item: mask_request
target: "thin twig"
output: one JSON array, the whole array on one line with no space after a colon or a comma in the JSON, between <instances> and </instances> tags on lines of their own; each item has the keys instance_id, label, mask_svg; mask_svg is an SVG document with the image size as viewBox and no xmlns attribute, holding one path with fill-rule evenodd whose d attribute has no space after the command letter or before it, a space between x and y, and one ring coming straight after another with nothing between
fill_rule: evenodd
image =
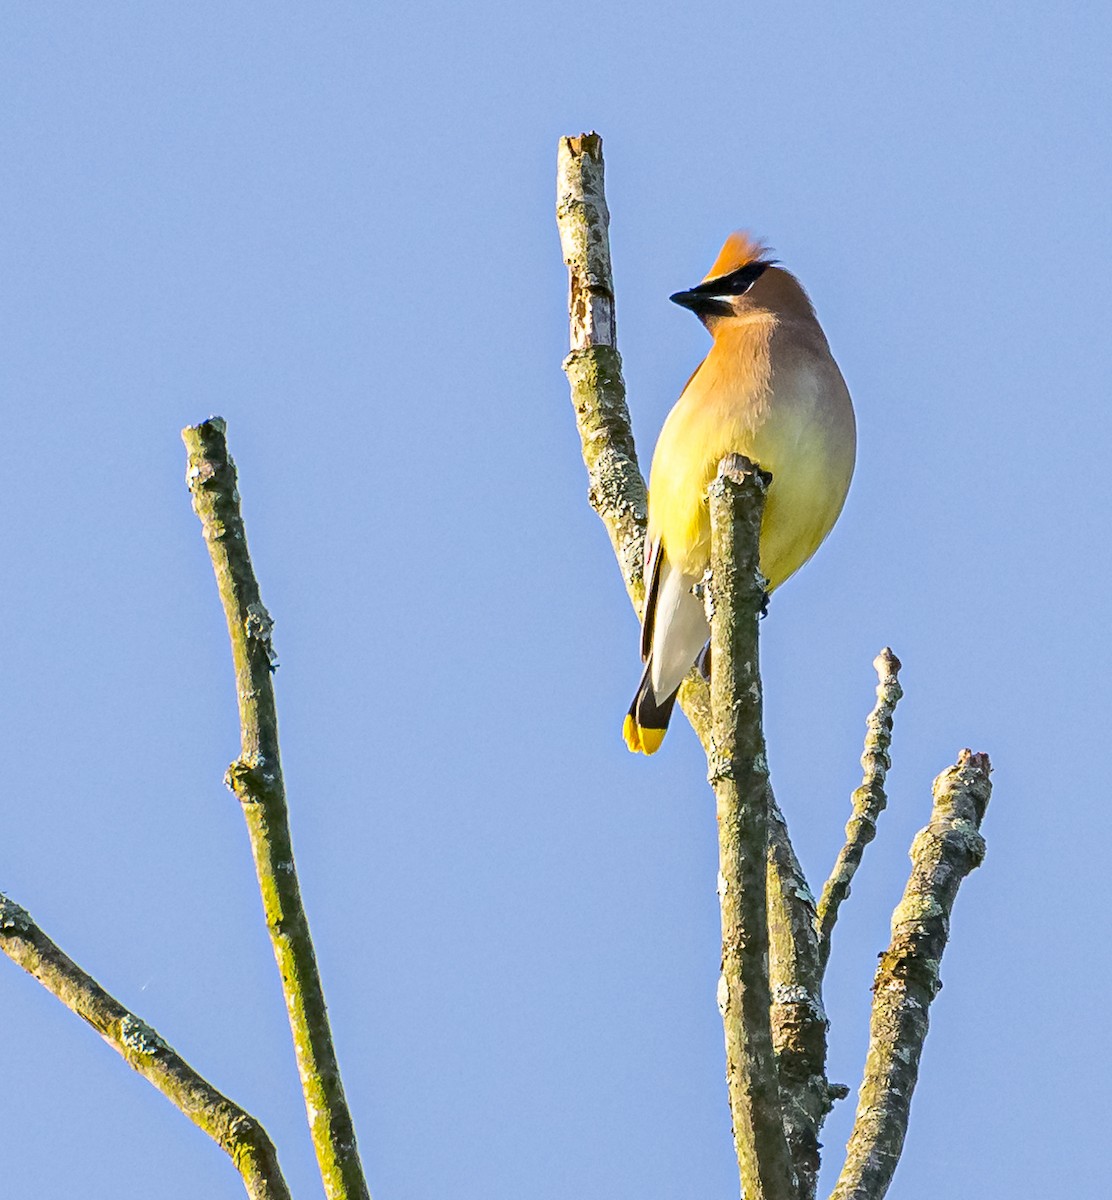
<instances>
[{"instance_id":1,"label":"thin twig","mask_svg":"<svg viewBox=\"0 0 1112 1200\"><path fill-rule=\"evenodd\" d=\"M795 1179L783 1126L771 1029L767 923L768 771L762 724L762 700L758 655L758 623L767 585L759 571L759 538L768 480L744 458L728 455L710 486L711 569L706 598L711 634L713 736L708 778L715 791L719 837L719 892L722 922L722 972L718 993L726 1040L727 1074L735 1143L743 1192L749 1200L793 1200Z\"/></svg>"},{"instance_id":2,"label":"thin twig","mask_svg":"<svg viewBox=\"0 0 1112 1200\"><path fill-rule=\"evenodd\" d=\"M891 761L889 756L895 708L903 693L897 676L902 664L887 646L872 663L878 675L875 706L867 719L865 742L861 763L864 773L862 785L852 793L852 815L845 828L846 839L819 901L816 918L819 943L820 969L824 973L830 954L831 936L842 902L850 893L850 886L866 847L875 837L877 819L888 803L884 786Z\"/></svg>"},{"instance_id":3,"label":"thin twig","mask_svg":"<svg viewBox=\"0 0 1112 1200\"><path fill-rule=\"evenodd\" d=\"M146 1078L232 1158L251 1200L290 1200L290 1193L280 1170L274 1146L260 1122L218 1091L177 1054L152 1028L115 999L63 952L19 905L0 893L0 946L12 961L24 969L72 1011L89 1023L130 1067Z\"/></svg>"},{"instance_id":4,"label":"thin twig","mask_svg":"<svg viewBox=\"0 0 1112 1200\"><path fill-rule=\"evenodd\" d=\"M312 941L295 869L279 748L276 706L272 675L275 665L271 619L263 605L247 547L235 469L227 450L224 420L215 417L182 431L188 454L187 480L211 557L228 625L235 671L241 730L241 757L229 767L226 782L239 798L246 820L268 928L283 988L312 1138L327 1200L369 1200L351 1116L344 1094Z\"/></svg>"},{"instance_id":5,"label":"thin twig","mask_svg":"<svg viewBox=\"0 0 1112 1200\"><path fill-rule=\"evenodd\" d=\"M610 262L601 137L594 133L561 139L558 152L557 219L569 280L570 355L565 362L589 484L588 499L608 532L624 583L638 617L643 603L643 558L647 505L645 483L639 471L614 331L614 288ZM778 1057L786 1130L804 1200L813 1195L818 1162L818 1131L834 1097L845 1094L844 1089L828 1087L825 1075L827 1021L821 998L821 974L818 970L814 899L791 846L784 819L770 793L769 877L768 882L773 1035ZM709 687L698 671L691 671L680 688L679 703L706 752L710 754L712 725Z\"/></svg>"},{"instance_id":6,"label":"thin twig","mask_svg":"<svg viewBox=\"0 0 1112 1200\"><path fill-rule=\"evenodd\" d=\"M960 883L984 858L985 846L980 827L991 793L989 756L962 750L956 764L939 775L933 785L934 800L930 823L915 838L910 853L913 868L901 902L893 914L891 944L881 958L875 981L869 1047L854 1128L847 1148L846 1161L830 1200L883 1200L902 1150L928 1022L928 1007L940 989L939 969L949 932L950 915Z\"/></svg>"}]
</instances>

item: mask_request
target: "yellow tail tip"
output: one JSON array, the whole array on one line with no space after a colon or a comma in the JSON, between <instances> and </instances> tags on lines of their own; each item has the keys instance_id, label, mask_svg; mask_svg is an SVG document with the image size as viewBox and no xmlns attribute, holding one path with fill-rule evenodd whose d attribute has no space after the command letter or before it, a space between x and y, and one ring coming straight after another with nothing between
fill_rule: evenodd
<instances>
[{"instance_id":1,"label":"yellow tail tip","mask_svg":"<svg viewBox=\"0 0 1112 1200\"><path fill-rule=\"evenodd\" d=\"M643 753L649 756L658 750L665 736L665 729L656 729L638 726L631 715L626 715L623 727L623 737L629 750L634 753Z\"/></svg>"}]
</instances>

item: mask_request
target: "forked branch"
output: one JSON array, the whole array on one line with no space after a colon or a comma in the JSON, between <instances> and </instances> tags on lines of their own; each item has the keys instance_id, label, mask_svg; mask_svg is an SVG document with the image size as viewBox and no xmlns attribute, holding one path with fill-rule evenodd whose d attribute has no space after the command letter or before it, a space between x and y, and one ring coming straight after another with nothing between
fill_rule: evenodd
<instances>
[{"instance_id":1,"label":"forked branch","mask_svg":"<svg viewBox=\"0 0 1112 1200\"><path fill-rule=\"evenodd\" d=\"M642 572L647 505L646 488L638 466L618 354L601 137L593 133L560 139L557 169L557 221L569 277L570 354L565 362L589 486L587 498L607 529L633 609L640 615L644 592ZM773 1039L778 1063L785 1129L803 1200L813 1196L818 1164L818 1131L835 1095L825 1078L827 1019L822 1005L814 900L790 842L785 821L769 791L768 915ZM680 689L679 703L709 757L712 744L710 689L698 671L691 671Z\"/></svg>"},{"instance_id":2,"label":"forked branch","mask_svg":"<svg viewBox=\"0 0 1112 1200\"><path fill-rule=\"evenodd\" d=\"M748 847L765 845L761 821L767 830L767 1009L770 1019L758 1019L756 1048L747 1046L753 1079L769 1077L762 1067L764 1029L770 1029L778 1075L781 1128L779 1133L767 1087L749 1092L747 1116L737 1136L770 1145L767 1167L759 1162L746 1187L751 1199L777 1191L793 1173L798 1200L814 1198L819 1164L819 1129L833 1102L848 1090L828 1083L825 1072L827 1022L822 1000L822 984L834 923L886 799L884 789L893 711L900 695L898 660L886 649L875 662L880 678L877 703L868 721L862 786L855 792L846 841L817 907L791 845L784 821L765 779L763 806L750 795L729 820L721 857L746 883L746 915L723 913L724 931L740 953L748 938L763 944L759 917L750 910L755 889L751 853L734 838L744 826ZM610 536L628 593L639 616L644 592L642 573L647 499L635 452L617 348L601 140L596 133L561 139L558 158L557 217L569 278L570 354L565 361L593 506ZM906 1100L913 1085L929 999L921 979L929 964L917 964L913 940L896 937L878 976L872 1044L853 1141L835 1200L879 1200L890 1179L906 1125ZM936 785L935 819L916 843L912 884L897 917L901 930L914 928L941 953L946 929L929 925L936 910L950 911L945 870L932 876L926 848L940 839L950 848L963 843L973 866L977 843L966 826L950 828L940 814L948 802L939 790L950 771ZM694 670L682 684L678 700L708 755L712 781L718 777L724 744L713 723L710 688ZM964 795L987 794L988 758L966 753L955 771L968 783ZM759 994L760 979L726 995L728 1009ZM718 716L732 721L741 712L728 702L725 711L715 703ZM791 1163L785 1171L781 1141L786 1140ZM942 856L955 869L954 852Z\"/></svg>"}]
</instances>

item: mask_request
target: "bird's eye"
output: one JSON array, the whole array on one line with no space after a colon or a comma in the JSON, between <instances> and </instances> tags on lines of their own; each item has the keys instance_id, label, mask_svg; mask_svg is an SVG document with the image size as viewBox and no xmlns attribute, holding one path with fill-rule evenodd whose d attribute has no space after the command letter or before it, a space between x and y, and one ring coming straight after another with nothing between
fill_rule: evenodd
<instances>
[{"instance_id":1,"label":"bird's eye","mask_svg":"<svg viewBox=\"0 0 1112 1200\"><path fill-rule=\"evenodd\" d=\"M748 291L762 274L769 264L762 262L754 262L742 267L716 282L718 290L723 294L742 295Z\"/></svg>"}]
</instances>

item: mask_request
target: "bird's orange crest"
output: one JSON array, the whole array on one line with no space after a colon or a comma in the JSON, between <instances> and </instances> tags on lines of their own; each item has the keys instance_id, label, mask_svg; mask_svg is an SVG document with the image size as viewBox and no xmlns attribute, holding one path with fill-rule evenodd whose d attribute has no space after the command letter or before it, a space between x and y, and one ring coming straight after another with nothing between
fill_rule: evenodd
<instances>
[{"instance_id":1,"label":"bird's orange crest","mask_svg":"<svg viewBox=\"0 0 1112 1200\"><path fill-rule=\"evenodd\" d=\"M753 262L763 260L770 252L766 245L743 230L737 230L728 237L712 267L704 278L704 282L733 272Z\"/></svg>"}]
</instances>

